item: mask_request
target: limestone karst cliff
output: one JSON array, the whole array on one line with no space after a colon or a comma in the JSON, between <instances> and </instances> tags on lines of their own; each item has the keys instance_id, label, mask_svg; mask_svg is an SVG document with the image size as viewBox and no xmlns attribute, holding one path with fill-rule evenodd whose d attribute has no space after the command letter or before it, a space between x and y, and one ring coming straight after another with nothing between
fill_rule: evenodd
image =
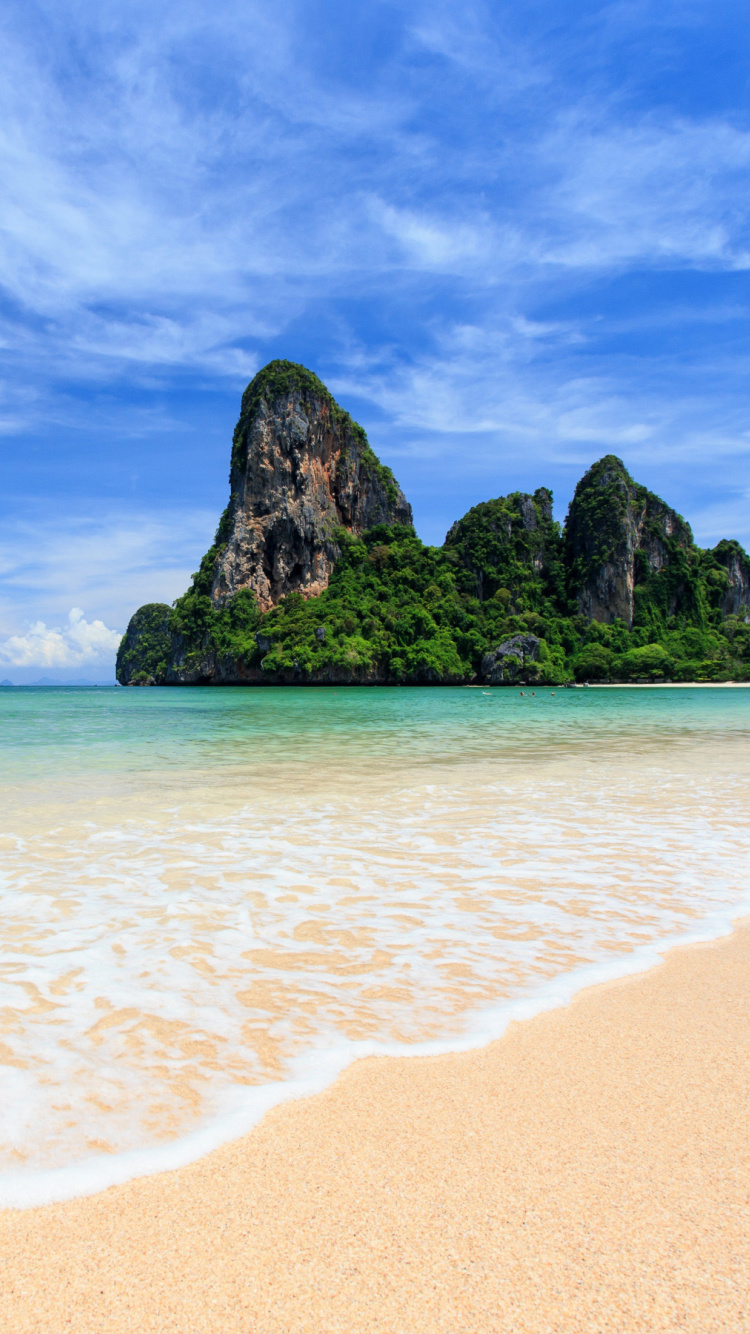
<instances>
[{"instance_id":1,"label":"limestone karst cliff","mask_svg":"<svg viewBox=\"0 0 750 1334\"><path fill-rule=\"evenodd\" d=\"M747 554L737 541L722 540L712 551L716 566L710 580L715 593L715 598L724 616L741 616L747 613L750 608L750 561Z\"/></svg>"},{"instance_id":2,"label":"limestone karst cliff","mask_svg":"<svg viewBox=\"0 0 750 1334\"><path fill-rule=\"evenodd\" d=\"M673 617L701 618L702 603L719 604L723 615L738 615L750 608L750 569L746 555L738 543L722 542L711 552L702 552L694 543L689 524L656 495L634 481L618 458L609 454L594 464L578 482L565 524L565 559L569 590L582 614L593 621L609 623L619 620L632 628L640 610L657 609L666 621Z\"/></svg>"},{"instance_id":3,"label":"limestone karst cliff","mask_svg":"<svg viewBox=\"0 0 750 1334\"><path fill-rule=\"evenodd\" d=\"M569 585L582 614L597 621L610 622L619 619L631 627L634 619L636 583L651 575L664 573L680 564L693 548L692 533L687 523L654 494L634 482L619 459L610 454L594 464L577 485L566 522L565 537ZM669 614L673 614L686 594L685 580L674 582Z\"/></svg>"},{"instance_id":4,"label":"limestone karst cliff","mask_svg":"<svg viewBox=\"0 0 750 1334\"><path fill-rule=\"evenodd\" d=\"M389 470L380 463L369 446L364 431L337 404L320 380L303 367L279 360L261 370L244 393L231 456L230 501L222 521L213 572L211 598L220 606L242 589L251 589L264 612L294 589L309 597L325 590L340 549L337 535L342 528L356 536L379 523L412 525L411 508Z\"/></svg>"},{"instance_id":5,"label":"limestone karst cliff","mask_svg":"<svg viewBox=\"0 0 750 1334\"><path fill-rule=\"evenodd\" d=\"M410 508L389 470L380 464L360 429L312 373L289 362L273 362L246 389L232 448L229 504L191 586L173 607L150 603L134 614L118 653L118 681L134 685L559 683L569 680L750 680L750 560L738 543L724 540L710 551L696 547L688 524L666 503L633 480L619 459L608 455L590 468L577 486L564 527L554 520L551 491L517 492L476 505L451 527L443 547L425 547L413 530Z\"/></svg>"},{"instance_id":6,"label":"limestone karst cliff","mask_svg":"<svg viewBox=\"0 0 750 1334\"><path fill-rule=\"evenodd\" d=\"M551 492L544 487L531 494L518 492L476 505L452 525L445 539L446 550L455 553L466 573L463 587L481 600L496 597L509 604L524 596L523 589L532 586L555 600L562 593L564 584L560 525L553 518Z\"/></svg>"},{"instance_id":7,"label":"limestone karst cliff","mask_svg":"<svg viewBox=\"0 0 750 1334\"><path fill-rule=\"evenodd\" d=\"M117 657L117 679L123 684L153 685L164 681L173 651L173 639L170 629L171 608L167 604L152 603L143 605L131 618L126 633L121 642Z\"/></svg>"}]
</instances>

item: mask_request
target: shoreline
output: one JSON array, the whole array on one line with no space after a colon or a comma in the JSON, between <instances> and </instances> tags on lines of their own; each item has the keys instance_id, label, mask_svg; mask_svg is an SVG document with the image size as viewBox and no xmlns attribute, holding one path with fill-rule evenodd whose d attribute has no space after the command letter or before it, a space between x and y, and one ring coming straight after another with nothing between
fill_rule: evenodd
<instances>
[{"instance_id":1,"label":"shoreline","mask_svg":"<svg viewBox=\"0 0 750 1334\"><path fill-rule=\"evenodd\" d=\"M737 925L746 921L750 928L750 902L739 902L732 910L707 916L694 928L645 944L640 948L607 961L602 959L553 976L531 992L467 1014L464 1026L450 1036L411 1043L353 1041L337 1049L312 1050L295 1062L287 1079L271 1084L235 1088L230 1094L231 1106L173 1140L109 1155L99 1155L70 1165L26 1174L0 1173L0 1217L5 1210L28 1211L88 1199L131 1184L195 1166L217 1152L250 1136L270 1113L284 1105L320 1097L357 1064L372 1060L402 1060L447 1059L486 1049L503 1040L510 1028L572 1006L580 995L645 975L662 966L674 951L714 943L731 936Z\"/></svg>"},{"instance_id":2,"label":"shoreline","mask_svg":"<svg viewBox=\"0 0 750 1334\"><path fill-rule=\"evenodd\" d=\"M572 689L629 689L641 690L664 689L719 689L750 688L750 681L702 682L678 682L665 681L661 682L601 682L577 683L573 685L553 685L546 683L532 683L510 682L497 685L478 683L467 683L462 688L479 689L486 691L496 689L531 689L557 691Z\"/></svg>"},{"instance_id":3,"label":"shoreline","mask_svg":"<svg viewBox=\"0 0 750 1334\"><path fill-rule=\"evenodd\" d=\"M750 688L750 681L726 681L724 682L660 682L644 683L592 682L582 688L595 689L721 689ZM567 687L554 687L558 689Z\"/></svg>"},{"instance_id":4,"label":"shoreline","mask_svg":"<svg viewBox=\"0 0 750 1334\"><path fill-rule=\"evenodd\" d=\"M750 1077L750 921L744 918L727 937L673 947L657 967L579 990L568 1005L510 1025L504 1036L478 1049L450 1055L368 1058L352 1065L323 1093L274 1108L252 1133L175 1172L135 1180L88 1198L0 1216L7 1277L0 1305L14 1331L88 1330L276 1334L313 1331L532 1332L750 1329L748 1246L750 1161L745 1126Z\"/></svg>"}]
</instances>

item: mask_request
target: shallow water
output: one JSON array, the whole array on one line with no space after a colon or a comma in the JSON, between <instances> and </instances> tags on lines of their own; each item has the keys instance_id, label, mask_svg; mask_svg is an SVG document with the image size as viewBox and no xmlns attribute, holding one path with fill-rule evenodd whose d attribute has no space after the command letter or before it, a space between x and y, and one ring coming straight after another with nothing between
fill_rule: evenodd
<instances>
[{"instance_id":1,"label":"shallow water","mask_svg":"<svg viewBox=\"0 0 750 1334\"><path fill-rule=\"evenodd\" d=\"M283 1092L318 1085L349 1060L365 1051L459 1046L472 1032L487 1040L521 1001L564 994L596 976L623 971L676 937L721 931L748 904L750 690L536 691L461 689L267 689L257 690L0 690L0 909L0 1202L35 1203L173 1163L175 1143L189 1156L248 1124Z\"/></svg>"}]
</instances>

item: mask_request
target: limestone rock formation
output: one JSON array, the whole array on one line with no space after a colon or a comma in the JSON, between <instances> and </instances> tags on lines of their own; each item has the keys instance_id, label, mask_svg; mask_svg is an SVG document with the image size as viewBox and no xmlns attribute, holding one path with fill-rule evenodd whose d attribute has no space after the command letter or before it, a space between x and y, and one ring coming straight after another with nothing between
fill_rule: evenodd
<instances>
[{"instance_id":1,"label":"limestone rock formation","mask_svg":"<svg viewBox=\"0 0 750 1334\"><path fill-rule=\"evenodd\" d=\"M169 628L170 607L165 604L153 603L142 606L131 618L126 633L119 646L116 665L117 679L123 685L154 685L163 680L172 650L172 640Z\"/></svg>"},{"instance_id":2,"label":"limestone rock formation","mask_svg":"<svg viewBox=\"0 0 750 1334\"><path fill-rule=\"evenodd\" d=\"M747 554L738 542L733 540L722 540L710 553L725 574L725 580L718 588L719 605L723 616L739 616L746 620L750 619L750 561Z\"/></svg>"},{"instance_id":3,"label":"limestone rock formation","mask_svg":"<svg viewBox=\"0 0 750 1334\"><path fill-rule=\"evenodd\" d=\"M481 676L487 684L504 684L516 682L525 682L536 676L540 645L540 639L530 634L518 634L510 638L488 652L484 657L481 664Z\"/></svg>"},{"instance_id":4,"label":"limestone rock formation","mask_svg":"<svg viewBox=\"0 0 750 1334\"><path fill-rule=\"evenodd\" d=\"M564 580L561 561L562 547L560 528L552 516L552 492L542 487L532 494L516 492L475 506L450 528L444 546L455 553L469 576L465 583L466 591L483 600L496 596L510 604L522 603L528 585L532 584L553 598L561 593Z\"/></svg>"},{"instance_id":5,"label":"limestone rock formation","mask_svg":"<svg viewBox=\"0 0 750 1334\"><path fill-rule=\"evenodd\" d=\"M670 579L668 614L676 614L682 601L690 598L689 561L694 548L690 527L680 516L646 488L635 483L619 459L609 454L593 465L577 485L565 525L565 553L570 589L581 613L590 619L609 623L619 618L631 627L634 619L636 586L651 576L670 573L679 577Z\"/></svg>"},{"instance_id":6,"label":"limestone rock formation","mask_svg":"<svg viewBox=\"0 0 750 1334\"><path fill-rule=\"evenodd\" d=\"M422 545L411 524L411 510L393 477L371 451L364 433L309 370L289 362L273 362L257 375L245 392L232 450L230 499L214 539L187 591L171 607L152 603L135 612L117 655L117 678L124 685L448 685L482 681L494 684L561 683L574 679L750 680L750 559L736 541L722 541L711 551L696 547L686 522L654 494L634 482L619 459L608 455L590 468L576 489L563 532L553 517L551 491L515 492L475 506L451 527L442 548Z\"/></svg>"},{"instance_id":7,"label":"limestone rock formation","mask_svg":"<svg viewBox=\"0 0 750 1334\"><path fill-rule=\"evenodd\" d=\"M344 528L356 536L379 523L412 525L412 511L389 469L380 464L368 444L364 431L340 408L320 380L302 366L276 360L259 372L243 394L241 413L234 437L230 479L231 499L220 526L211 591L212 602L220 606L242 589L252 589L263 612L294 590L311 597L326 589L338 553L337 530Z\"/></svg>"}]
</instances>

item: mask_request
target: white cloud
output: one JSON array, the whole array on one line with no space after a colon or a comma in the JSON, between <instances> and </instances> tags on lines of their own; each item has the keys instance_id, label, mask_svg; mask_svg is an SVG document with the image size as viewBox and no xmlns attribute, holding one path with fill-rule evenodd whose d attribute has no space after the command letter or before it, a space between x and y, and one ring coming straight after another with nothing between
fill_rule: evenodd
<instances>
[{"instance_id":1,"label":"white cloud","mask_svg":"<svg viewBox=\"0 0 750 1334\"><path fill-rule=\"evenodd\" d=\"M81 608L72 608L68 614L67 624L57 627L49 627L41 620L30 625L26 633L13 635L0 644L0 662L11 667L71 668L86 664L102 664L109 661L118 648L122 633L108 628L101 620L87 621Z\"/></svg>"},{"instance_id":2,"label":"white cloud","mask_svg":"<svg viewBox=\"0 0 750 1334\"><path fill-rule=\"evenodd\" d=\"M0 169L15 186L0 207L0 264L7 289L18 304L18 335L10 334L13 356L86 378L104 360L159 366L202 366L213 375L246 376L258 359L235 348L236 341L281 330L327 292L355 295L393 276L481 276L489 321L518 305L519 288L553 267L582 275L642 263L732 268L747 266L747 244L737 188L750 161L750 134L725 122L628 113L611 100L557 85L548 55L502 34L502 17L481 4L468 5L457 22L451 6L415 4L389 58L376 62L364 87L334 75L305 38L304 5L279 4L272 19L263 4L166 4L155 12L132 0L111 14L86 3L69 12L41 4L52 37L40 44L24 18L6 19L0 69ZM447 74L414 83L414 45L452 63L466 81L467 119L453 115L448 148L428 115ZM69 46L92 55L85 77L71 78L63 55Z\"/></svg>"},{"instance_id":3,"label":"white cloud","mask_svg":"<svg viewBox=\"0 0 750 1334\"><path fill-rule=\"evenodd\" d=\"M107 431L105 396L60 395L57 381L106 385L127 378L120 421L142 412L143 436L164 431L130 389L175 384L186 368L210 388L221 378L247 381L286 329L341 369L329 379L341 397L375 402L386 421L372 436L398 470L399 456L454 467L461 441L461 471L491 474L490 493L507 462L584 464L607 449L624 452L629 462L699 469L701 460L735 460L748 453L746 369L739 356L718 375L703 357L701 378L687 362L690 290L686 286L669 340L654 333L655 296L614 315L606 283L624 274L677 269L729 274L749 264L744 194L750 147L744 114L675 111L640 93L630 37L647 42L656 25L689 23L684 4L608 5L562 26L553 5L530 13L480 0L362 6L354 18L292 0L217 0L208 8L199 0L123 0L117 7L8 0L0 52L0 170L14 185L0 206L0 266L10 301L0 327L8 374L0 395L0 434L66 420ZM123 625L138 602L177 597L206 547L217 516L111 514L96 523L40 519L0 536L0 632L25 637L22 620L59 625L74 601L107 624ZM356 42L359 23L375 37L356 77L327 38ZM600 324L580 313L600 290L605 313ZM631 356L612 349L628 318Z\"/></svg>"},{"instance_id":4,"label":"white cloud","mask_svg":"<svg viewBox=\"0 0 750 1334\"><path fill-rule=\"evenodd\" d=\"M394 451L392 460L415 453L423 457L455 459L456 438L473 439L470 456L460 466L481 470L495 465L510 451L522 450L534 461L589 458L589 452L628 450L634 460L660 453L665 464L698 464L706 458L732 460L750 456L750 437L745 396L733 387L744 372L745 351L715 358L710 368L703 360L697 376L695 364L665 336L665 349L644 358L598 347L597 318L540 321L510 314L477 324L444 322L433 330L432 346L405 363L387 349L366 359L360 347L353 351L350 371L331 378L332 385L342 401L355 397L376 404L389 426L372 426L373 441L380 435ZM706 374L733 388L718 402L703 392ZM721 312L693 312L696 318L715 320Z\"/></svg>"}]
</instances>

